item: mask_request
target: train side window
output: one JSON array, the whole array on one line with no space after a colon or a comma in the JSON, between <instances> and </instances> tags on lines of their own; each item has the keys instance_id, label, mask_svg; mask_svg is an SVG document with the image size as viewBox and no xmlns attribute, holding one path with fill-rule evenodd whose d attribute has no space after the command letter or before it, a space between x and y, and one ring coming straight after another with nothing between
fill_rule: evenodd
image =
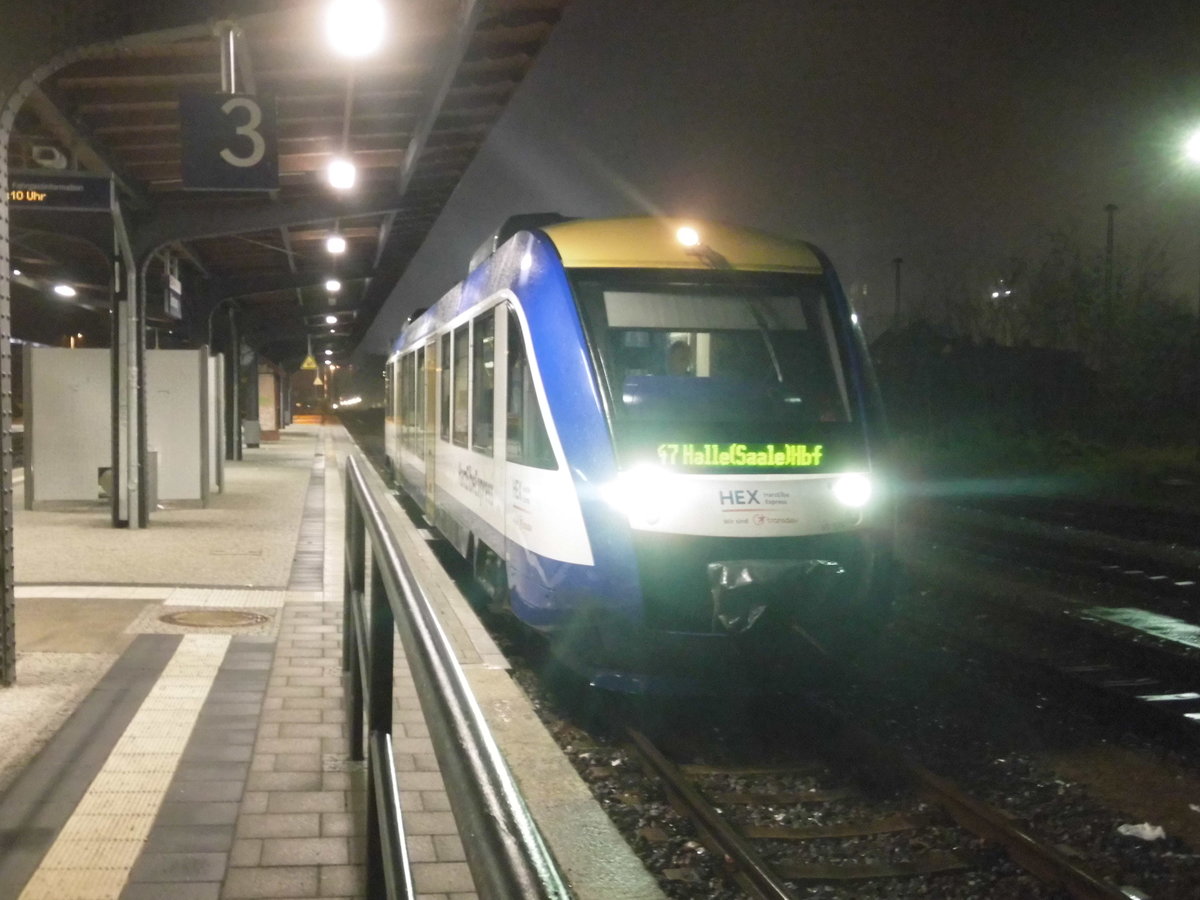
<instances>
[{"instance_id":1,"label":"train side window","mask_svg":"<svg viewBox=\"0 0 1200 900\"><path fill-rule=\"evenodd\" d=\"M454 357L453 370L453 412L451 422L453 444L466 447L468 440L469 418L469 344L468 323L454 330L453 353Z\"/></svg>"},{"instance_id":2,"label":"train side window","mask_svg":"<svg viewBox=\"0 0 1200 900\"><path fill-rule=\"evenodd\" d=\"M489 311L474 320L473 346L472 445L474 450L491 455L493 450L494 357L495 343L495 311Z\"/></svg>"},{"instance_id":3,"label":"train side window","mask_svg":"<svg viewBox=\"0 0 1200 900\"><path fill-rule=\"evenodd\" d=\"M508 461L545 469L557 468L539 406L523 338L520 320L510 307L508 316L507 367L507 385L508 393L506 407L507 432L506 453Z\"/></svg>"},{"instance_id":4,"label":"train side window","mask_svg":"<svg viewBox=\"0 0 1200 900\"><path fill-rule=\"evenodd\" d=\"M451 355L450 350L451 336L448 332L441 337L440 360L441 364L440 375L440 438L444 441L449 441L450 422L450 363Z\"/></svg>"}]
</instances>

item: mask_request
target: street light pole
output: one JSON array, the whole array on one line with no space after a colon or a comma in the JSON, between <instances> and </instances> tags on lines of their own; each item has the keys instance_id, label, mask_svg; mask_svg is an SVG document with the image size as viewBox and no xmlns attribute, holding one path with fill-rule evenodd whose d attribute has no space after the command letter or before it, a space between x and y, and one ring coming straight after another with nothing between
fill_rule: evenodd
<instances>
[{"instance_id":1,"label":"street light pole","mask_svg":"<svg viewBox=\"0 0 1200 900\"><path fill-rule=\"evenodd\" d=\"M1106 357L1111 353L1113 322L1113 270L1114 248L1114 215L1118 208L1114 203L1107 203L1104 208L1107 215L1107 223L1104 286L1104 353Z\"/></svg>"},{"instance_id":2,"label":"street light pole","mask_svg":"<svg viewBox=\"0 0 1200 900\"><path fill-rule=\"evenodd\" d=\"M892 260L894 268L894 326L899 327L901 315L901 265L903 261L901 257L896 257Z\"/></svg>"}]
</instances>

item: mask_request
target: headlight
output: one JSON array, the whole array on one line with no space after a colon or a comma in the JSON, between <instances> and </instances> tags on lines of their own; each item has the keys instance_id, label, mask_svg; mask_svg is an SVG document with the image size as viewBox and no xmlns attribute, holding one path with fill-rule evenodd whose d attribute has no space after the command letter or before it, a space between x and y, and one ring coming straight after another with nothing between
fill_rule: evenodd
<instances>
[{"instance_id":1,"label":"headlight","mask_svg":"<svg viewBox=\"0 0 1200 900\"><path fill-rule=\"evenodd\" d=\"M601 493L606 502L627 517L632 525L654 525L667 513L678 500L678 495L672 475L661 468L653 465L642 465L620 473L615 480L602 488Z\"/></svg>"},{"instance_id":2,"label":"headlight","mask_svg":"<svg viewBox=\"0 0 1200 900\"><path fill-rule=\"evenodd\" d=\"M860 508L864 506L870 501L872 493L872 485L870 479L865 474L857 473L850 473L838 477L833 484L832 490L835 497L841 504L851 508Z\"/></svg>"}]
</instances>

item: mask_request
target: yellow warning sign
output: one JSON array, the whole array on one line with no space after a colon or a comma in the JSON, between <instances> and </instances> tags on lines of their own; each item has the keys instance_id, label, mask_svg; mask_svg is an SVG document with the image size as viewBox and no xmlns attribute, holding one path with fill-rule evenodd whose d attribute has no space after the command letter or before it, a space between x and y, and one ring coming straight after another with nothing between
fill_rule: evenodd
<instances>
[{"instance_id":1,"label":"yellow warning sign","mask_svg":"<svg viewBox=\"0 0 1200 900\"><path fill-rule=\"evenodd\" d=\"M318 369L317 363L313 356L309 353L301 364L301 370L314 370Z\"/></svg>"}]
</instances>

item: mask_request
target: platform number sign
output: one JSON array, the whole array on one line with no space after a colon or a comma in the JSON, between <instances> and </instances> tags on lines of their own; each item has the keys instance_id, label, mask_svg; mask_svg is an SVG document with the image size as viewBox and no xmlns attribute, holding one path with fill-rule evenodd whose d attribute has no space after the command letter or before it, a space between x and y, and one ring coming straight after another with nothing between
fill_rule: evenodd
<instances>
[{"instance_id":1,"label":"platform number sign","mask_svg":"<svg viewBox=\"0 0 1200 900\"><path fill-rule=\"evenodd\" d=\"M274 190L278 188L278 164L276 119L273 99L259 95L188 92L180 95L182 158L182 180L185 188L203 190Z\"/></svg>"}]
</instances>

